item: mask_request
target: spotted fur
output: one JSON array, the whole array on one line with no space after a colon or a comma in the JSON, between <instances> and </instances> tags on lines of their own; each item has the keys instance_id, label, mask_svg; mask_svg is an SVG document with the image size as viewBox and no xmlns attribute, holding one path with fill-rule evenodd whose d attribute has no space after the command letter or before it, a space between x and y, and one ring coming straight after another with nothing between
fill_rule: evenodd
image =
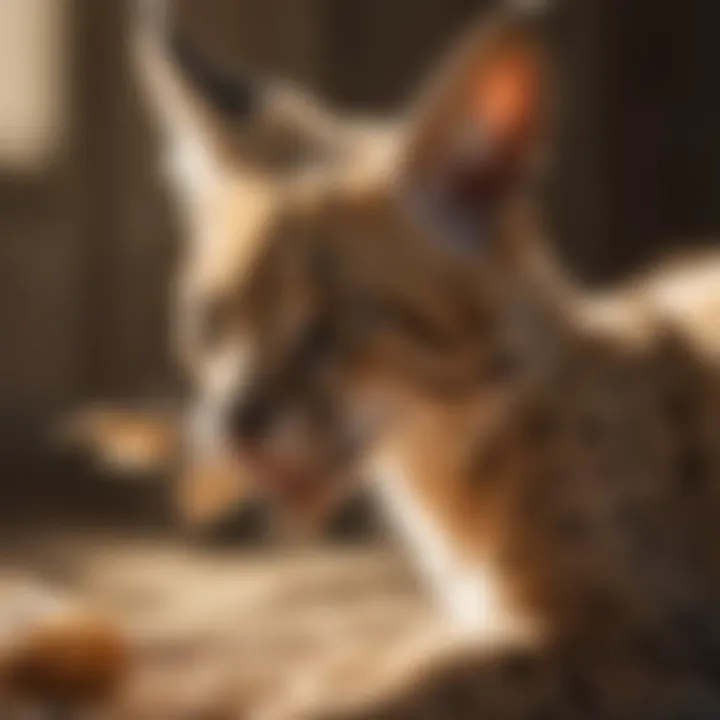
<instances>
[{"instance_id":1,"label":"spotted fur","mask_svg":"<svg viewBox=\"0 0 720 720\"><path fill-rule=\"evenodd\" d=\"M333 682L320 680L315 706L286 706L258 717L373 718L711 718L720 709L720 568L716 530L720 499L720 371L717 336L720 259L705 260L702 293L694 269L663 272L602 296L590 297L566 278L549 253L534 191L544 159L553 107L547 62L524 17L513 13L493 19L463 42L416 108L403 120L378 126L337 121L315 106L315 134L307 137L304 113L280 113L282 93L271 94L247 118L216 119L228 96L223 80L221 102L195 94L207 72L178 73L191 57L184 53L175 65L150 41L146 66L156 94L170 88L177 135L188 130L212 179L190 195L191 259L181 285L191 304L184 317L207 313L199 324L213 339L186 336L185 350L213 410L240 402L240 429L233 437L238 452L263 485L303 469L305 500L340 496L362 461L445 615L446 641L410 653L378 679L358 706L331 711ZM322 150L322 162L260 169L225 150L250 133L291 128L300 140Z\"/></svg>"}]
</instances>

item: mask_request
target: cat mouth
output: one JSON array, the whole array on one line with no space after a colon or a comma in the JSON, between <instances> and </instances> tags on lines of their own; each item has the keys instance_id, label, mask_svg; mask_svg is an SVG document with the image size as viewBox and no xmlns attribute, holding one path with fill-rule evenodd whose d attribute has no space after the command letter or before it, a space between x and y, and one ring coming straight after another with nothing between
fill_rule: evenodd
<instances>
[{"instance_id":1,"label":"cat mouth","mask_svg":"<svg viewBox=\"0 0 720 720\"><path fill-rule=\"evenodd\" d=\"M229 448L236 464L243 474L249 476L256 492L277 506L291 510L322 504L331 504L334 499L346 493L357 476L366 445L362 434L356 432L357 428L339 422L331 437L326 437L319 442L309 438L283 443L272 437L258 439L252 442L231 442Z\"/></svg>"},{"instance_id":2,"label":"cat mouth","mask_svg":"<svg viewBox=\"0 0 720 720\"><path fill-rule=\"evenodd\" d=\"M258 451L245 451L237 455L237 460L245 469L249 470L259 492L288 507L301 507L316 502L318 497L327 494L337 477L337 470L320 463L302 462L295 458L286 458L276 455L265 454Z\"/></svg>"}]
</instances>

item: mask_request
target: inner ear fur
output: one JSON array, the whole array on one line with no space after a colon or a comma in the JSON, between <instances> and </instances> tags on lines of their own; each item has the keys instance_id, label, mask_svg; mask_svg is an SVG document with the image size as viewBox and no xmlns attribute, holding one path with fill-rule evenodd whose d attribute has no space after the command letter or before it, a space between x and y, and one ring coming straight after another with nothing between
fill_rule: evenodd
<instances>
[{"instance_id":1,"label":"inner ear fur","mask_svg":"<svg viewBox=\"0 0 720 720\"><path fill-rule=\"evenodd\" d=\"M549 55L533 20L518 12L504 11L475 25L461 40L421 94L419 102L413 107L409 123L411 130L399 165L404 176L417 179L434 174L443 163L458 134L471 135L478 132L478 141L486 144L485 152L478 160L489 163L508 163L508 175L527 171L545 150L554 102L554 90L551 86Z\"/></svg>"}]
</instances>

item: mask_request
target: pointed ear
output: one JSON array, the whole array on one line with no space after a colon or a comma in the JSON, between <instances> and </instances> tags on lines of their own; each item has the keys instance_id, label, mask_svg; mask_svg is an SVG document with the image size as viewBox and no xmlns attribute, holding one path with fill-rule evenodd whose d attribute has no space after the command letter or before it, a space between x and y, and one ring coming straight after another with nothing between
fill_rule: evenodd
<instances>
[{"instance_id":1,"label":"pointed ear","mask_svg":"<svg viewBox=\"0 0 720 720\"><path fill-rule=\"evenodd\" d=\"M171 177L180 190L192 201L222 180L227 172L286 169L330 151L339 134L334 117L309 98L291 88L228 70L199 50L182 31L167 9L168 0L135 0L138 4L133 51L137 73L147 99L163 130L169 156Z\"/></svg>"},{"instance_id":2,"label":"pointed ear","mask_svg":"<svg viewBox=\"0 0 720 720\"><path fill-rule=\"evenodd\" d=\"M462 234L464 241L476 241L506 198L521 186L531 172L542 148L542 138L548 123L549 95L547 62L540 43L527 18L517 15L505 15L472 32L432 83L428 93L422 98L400 166L403 191L428 220L443 223L443 231Z\"/></svg>"},{"instance_id":3,"label":"pointed ear","mask_svg":"<svg viewBox=\"0 0 720 720\"><path fill-rule=\"evenodd\" d=\"M222 176L224 155L223 146L230 129L224 114L234 115L236 120L242 111L249 115L255 101L254 90L248 85L242 86L237 82L222 82L216 77L209 78L197 67L193 53L174 29L168 0L136 0L136 10L132 54L137 77L146 102L160 127L164 153L165 168L173 185L180 193L183 200L193 202L212 189ZM217 97L210 99L200 87L209 82ZM224 101L217 102L221 94Z\"/></svg>"}]
</instances>

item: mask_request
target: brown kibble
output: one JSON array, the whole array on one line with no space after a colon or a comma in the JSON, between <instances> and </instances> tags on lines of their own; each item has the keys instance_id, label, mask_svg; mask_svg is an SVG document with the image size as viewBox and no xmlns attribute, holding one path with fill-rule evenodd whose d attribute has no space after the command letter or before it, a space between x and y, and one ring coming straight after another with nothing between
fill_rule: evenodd
<instances>
[{"instance_id":1,"label":"brown kibble","mask_svg":"<svg viewBox=\"0 0 720 720\"><path fill-rule=\"evenodd\" d=\"M61 608L41 615L31 620L14 635L5 648L0 648L0 675L2 689L7 696L45 703L91 703L107 699L118 689L128 667L129 649L122 633L116 625L102 616L84 610Z\"/></svg>"}]
</instances>

